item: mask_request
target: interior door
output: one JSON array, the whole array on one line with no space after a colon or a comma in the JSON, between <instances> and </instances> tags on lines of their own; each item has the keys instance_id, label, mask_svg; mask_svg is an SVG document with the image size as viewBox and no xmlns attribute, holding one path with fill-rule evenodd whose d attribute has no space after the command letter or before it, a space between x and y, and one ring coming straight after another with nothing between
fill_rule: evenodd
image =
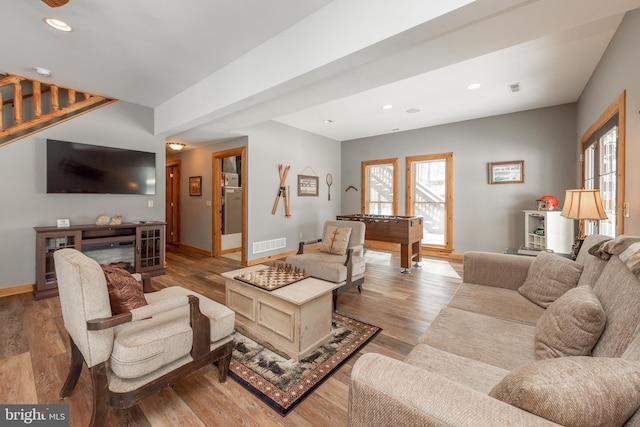
<instances>
[{"instance_id":1,"label":"interior door","mask_svg":"<svg viewBox=\"0 0 640 427\"><path fill-rule=\"evenodd\" d=\"M180 244L180 162L176 161L167 163L166 168L166 211L165 215L166 219L166 241L170 244Z\"/></svg>"}]
</instances>

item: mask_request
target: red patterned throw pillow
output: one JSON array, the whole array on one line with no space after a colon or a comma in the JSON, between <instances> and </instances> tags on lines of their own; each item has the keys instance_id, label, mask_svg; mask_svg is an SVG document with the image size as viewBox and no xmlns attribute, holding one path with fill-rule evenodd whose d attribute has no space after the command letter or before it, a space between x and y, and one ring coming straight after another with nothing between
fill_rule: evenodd
<instances>
[{"instance_id":1,"label":"red patterned throw pillow","mask_svg":"<svg viewBox=\"0 0 640 427\"><path fill-rule=\"evenodd\" d=\"M136 279L126 270L118 266L102 265L103 272L104 272L107 284L112 314L119 314L129 312L134 309L147 305L142 288Z\"/></svg>"}]
</instances>

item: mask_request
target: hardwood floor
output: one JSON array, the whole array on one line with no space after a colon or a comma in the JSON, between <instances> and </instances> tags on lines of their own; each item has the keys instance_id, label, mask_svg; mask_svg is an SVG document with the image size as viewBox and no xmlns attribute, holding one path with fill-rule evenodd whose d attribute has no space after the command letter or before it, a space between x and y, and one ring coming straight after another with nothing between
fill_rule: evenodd
<instances>
[{"instance_id":1,"label":"hardwood floor","mask_svg":"<svg viewBox=\"0 0 640 427\"><path fill-rule=\"evenodd\" d=\"M230 378L221 385L217 380L217 369L212 366L206 367L128 410L109 410L108 426L347 426L348 393L351 369L361 352L376 352L400 359L406 356L441 308L447 304L460 283L462 262L425 258L420 269L412 269L411 275L400 274L399 254L367 250L367 272L362 294L353 291L342 294L338 302L338 312L383 328L382 332L337 372L285 417L280 416ZM58 297L35 301L31 293L0 298L0 403L69 403L71 426L88 426L92 408L90 379L85 368L72 396L67 401L59 401L58 394L67 374L69 362L68 341L63 325ZM240 263L224 257L213 258L169 248L167 254L167 274L151 279L156 288L177 285L184 286L220 302L224 302L224 280L219 273L240 268Z\"/></svg>"}]
</instances>

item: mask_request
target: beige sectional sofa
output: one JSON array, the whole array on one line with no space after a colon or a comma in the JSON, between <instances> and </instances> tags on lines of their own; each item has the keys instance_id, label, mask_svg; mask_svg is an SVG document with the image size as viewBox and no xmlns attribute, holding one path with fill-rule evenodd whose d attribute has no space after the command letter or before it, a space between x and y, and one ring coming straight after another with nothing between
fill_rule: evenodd
<instances>
[{"instance_id":1,"label":"beige sectional sofa","mask_svg":"<svg viewBox=\"0 0 640 427\"><path fill-rule=\"evenodd\" d=\"M352 369L349 399L349 425L354 426L461 426L640 425L640 356L640 281L628 267L632 262L628 253L612 256L607 260L589 253L588 249L608 244L604 236L588 236L575 262L553 254L535 257L473 252L464 255L463 282L448 305L440 312L404 361L373 353L363 354Z\"/></svg>"}]
</instances>

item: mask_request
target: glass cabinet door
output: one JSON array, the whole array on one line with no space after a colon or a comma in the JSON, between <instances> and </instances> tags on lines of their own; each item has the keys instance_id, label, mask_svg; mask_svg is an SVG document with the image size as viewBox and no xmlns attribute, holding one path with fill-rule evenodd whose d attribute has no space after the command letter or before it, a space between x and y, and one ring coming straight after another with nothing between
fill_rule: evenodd
<instances>
[{"instance_id":1,"label":"glass cabinet door","mask_svg":"<svg viewBox=\"0 0 640 427\"><path fill-rule=\"evenodd\" d=\"M143 272L163 268L164 264L165 251L164 244L164 225L160 226L138 227L137 232L136 245L138 254L137 261L136 271Z\"/></svg>"},{"instance_id":2,"label":"glass cabinet door","mask_svg":"<svg viewBox=\"0 0 640 427\"><path fill-rule=\"evenodd\" d=\"M65 248L70 248L81 249L81 231L59 231L43 233L38 234L37 240L38 252L36 270L36 287L35 294L37 298L57 295L57 283L53 254L57 250Z\"/></svg>"}]
</instances>

